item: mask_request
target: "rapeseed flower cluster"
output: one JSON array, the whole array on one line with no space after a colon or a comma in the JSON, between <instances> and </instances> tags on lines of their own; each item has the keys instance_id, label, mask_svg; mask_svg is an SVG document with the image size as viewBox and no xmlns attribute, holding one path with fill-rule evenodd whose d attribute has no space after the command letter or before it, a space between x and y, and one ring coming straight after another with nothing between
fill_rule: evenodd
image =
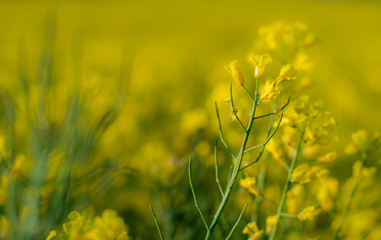
<instances>
[{"instance_id":1,"label":"rapeseed flower cluster","mask_svg":"<svg viewBox=\"0 0 381 240\"><path fill-rule=\"evenodd\" d=\"M130 238L128 238L126 226L123 219L117 215L116 211L108 209L104 210L101 216L93 217L74 211L69 214L67 218L67 222L63 224L62 230L58 232L54 230L50 232L46 240L62 239L79 240L126 240Z\"/></svg>"}]
</instances>

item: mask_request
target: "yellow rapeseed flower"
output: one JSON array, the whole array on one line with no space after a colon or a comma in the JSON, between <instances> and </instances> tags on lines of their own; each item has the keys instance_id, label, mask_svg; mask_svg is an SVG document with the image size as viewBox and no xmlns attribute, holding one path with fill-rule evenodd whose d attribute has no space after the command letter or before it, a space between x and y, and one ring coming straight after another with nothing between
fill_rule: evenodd
<instances>
[{"instance_id":1,"label":"yellow rapeseed flower","mask_svg":"<svg viewBox=\"0 0 381 240\"><path fill-rule=\"evenodd\" d=\"M357 131L352 134L352 143L348 144L345 149L345 153L348 154L352 154L360 151L364 151L368 142L368 132L365 130L362 129Z\"/></svg>"},{"instance_id":2,"label":"yellow rapeseed flower","mask_svg":"<svg viewBox=\"0 0 381 240\"><path fill-rule=\"evenodd\" d=\"M248 223L245 227L242 233L244 234L248 234L249 236L249 240L256 240L260 239L261 236L263 232L263 230L259 230L256 223L254 222L250 223Z\"/></svg>"},{"instance_id":3,"label":"yellow rapeseed flower","mask_svg":"<svg viewBox=\"0 0 381 240\"><path fill-rule=\"evenodd\" d=\"M287 200L286 202L288 213L292 214L296 214L299 212L300 208L300 204L304 201L303 197L304 193L304 188L302 184L296 184L296 185L292 187L292 189L287 192Z\"/></svg>"},{"instance_id":4,"label":"yellow rapeseed flower","mask_svg":"<svg viewBox=\"0 0 381 240\"><path fill-rule=\"evenodd\" d=\"M302 184L305 183L309 182L312 180L320 178L328 174L328 170L320 166L314 166L310 168L307 164L302 164L297 167L296 167L291 175L291 182L298 182Z\"/></svg>"},{"instance_id":5,"label":"yellow rapeseed flower","mask_svg":"<svg viewBox=\"0 0 381 240\"><path fill-rule=\"evenodd\" d=\"M323 127L329 129L330 129L336 125L336 123L335 119L331 116L323 123Z\"/></svg>"},{"instance_id":6,"label":"yellow rapeseed flower","mask_svg":"<svg viewBox=\"0 0 381 240\"><path fill-rule=\"evenodd\" d=\"M291 65L287 65L283 67L282 67L280 71L280 73L276 80L276 85L278 85L283 82L286 81L290 81L296 79L297 72L293 66Z\"/></svg>"},{"instance_id":7,"label":"yellow rapeseed flower","mask_svg":"<svg viewBox=\"0 0 381 240\"><path fill-rule=\"evenodd\" d=\"M68 218L70 221L64 224L63 223L63 228L64 232L69 236L72 231L72 230L80 227L83 226L84 222L84 219L79 212L75 211L72 211L68 216Z\"/></svg>"},{"instance_id":8,"label":"yellow rapeseed flower","mask_svg":"<svg viewBox=\"0 0 381 240\"><path fill-rule=\"evenodd\" d=\"M302 164L295 168L291 175L291 182L307 183L311 180L307 177L307 172L309 168L310 167L306 164Z\"/></svg>"},{"instance_id":9,"label":"yellow rapeseed flower","mask_svg":"<svg viewBox=\"0 0 381 240\"><path fill-rule=\"evenodd\" d=\"M108 209L104 210L101 217L97 217L94 219L94 223L97 229L100 233L105 239L119 239L117 240L127 239L127 233L125 228L124 221L121 217L118 216L116 211Z\"/></svg>"},{"instance_id":10,"label":"yellow rapeseed flower","mask_svg":"<svg viewBox=\"0 0 381 240\"><path fill-rule=\"evenodd\" d=\"M337 196L339 183L337 179L333 178L322 178L319 183L319 189L317 194L317 198L321 207L324 211L329 212L334 206L334 198Z\"/></svg>"},{"instance_id":11,"label":"yellow rapeseed flower","mask_svg":"<svg viewBox=\"0 0 381 240\"><path fill-rule=\"evenodd\" d=\"M276 141L272 139L271 142L270 140L266 146L266 150L271 153L274 159L279 160L280 160L283 154L282 155L282 150L279 145L275 142Z\"/></svg>"},{"instance_id":12,"label":"yellow rapeseed flower","mask_svg":"<svg viewBox=\"0 0 381 240\"><path fill-rule=\"evenodd\" d=\"M337 152L330 152L326 154L317 158L317 161L321 163L328 163L332 162L337 158L338 154Z\"/></svg>"},{"instance_id":13,"label":"yellow rapeseed flower","mask_svg":"<svg viewBox=\"0 0 381 240\"><path fill-rule=\"evenodd\" d=\"M363 162L361 161L356 161L353 166L353 177L357 179L363 180L368 178L372 178L376 172L378 170L374 167L371 167L367 168L363 166Z\"/></svg>"},{"instance_id":14,"label":"yellow rapeseed flower","mask_svg":"<svg viewBox=\"0 0 381 240\"><path fill-rule=\"evenodd\" d=\"M259 78L262 76L267 65L272 63L272 60L269 54L259 55L255 55L251 53L248 58L249 62L254 66L254 76L255 78Z\"/></svg>"},{"instance_id":15,"label":"yellow rapeseed flower","mask_svg":"<svg viewBox=\"0 0 381 240\"><path fill-rule=\"evenodd\" d=\"M312 220L322 211L314 206L310 206L305 208L298 214L298 219L301 221Z\"/></svg>"},{"instance_id":16,"label":"yellow rapeseed flower","mask_svg":"<svg viewBox=\"0 0 381 240\"><path fill-rule=\"evenodd\" d=\"M266 85L265 85L262 93L259 99L259 100L263 102L267 102L271 101L277 97L280 93L277 86L274 83L266 82Z\"/></svg>"},{"instance_id":17,"label":"yellow rapeseed flower","mask_svg":"<svg viewBox=\"0 0 381 240\"><path fill-rule=\"evenodd\" d=\"M272 216L268 216L266 219L266 233L269 234L273 231L272 230L276 223L277 217L277 215L270 215Z\"/></svg>"},{"instance_id":18,"label":"yellow rapeseed flower","mask_svg":"<svg viewBox=\"0 0 381 240\"><path fill-rule=\"evenodd\" d=\"M247 177L245 178L240 180L240 185L254 195L257 196L259 195L259 191L257 187L256 186L256 179L253 177Z\"/></svg>"},{"instance_id":19,"label":"yellow rapeseed flower","mask_svg":"<svg viewBox=\"0 0 381 240\"><path fill-rule=\"evenodd\" d=\"M242 74L238 67L238 61L235 60L231 62L230 65L225 67L225 68L231 75L233 79L238 85L242 86L244 83L244 79Z\"/></svg>"}]
</instances>

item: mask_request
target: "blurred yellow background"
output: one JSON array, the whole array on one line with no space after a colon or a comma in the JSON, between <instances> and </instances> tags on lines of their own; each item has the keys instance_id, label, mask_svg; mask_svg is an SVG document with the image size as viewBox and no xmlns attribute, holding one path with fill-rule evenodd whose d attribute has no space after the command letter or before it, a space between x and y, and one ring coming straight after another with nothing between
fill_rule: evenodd
<instances>
[{"instance_id":1,"label":"blurred yellow background","mask_svg":"<svg viewBox=\"0 0 381 240\"><path fill-rule=\"evenodd\" d=\"M55 15L57 23L56 47L55 53L65 65L71 61L80 47L84 67L110 75L116 74L119 70L123 57L132 58L133 64L130 85L130 92L147 94L151 91L158 91L162 86L171 85L177 90L193 84L209 91L216 82L225 81L229 76L221 69L232 59L243 58L252 46L257 34L257 27L279 21L303 21L317 37L319 43L312 49L311 58L316 63L312 74L314 86L312 90L317 97L325 99L325 104L334 112L338 120L352 127L366 126L375 128L381 120L378 105L381 99L380 70L379 63L381 52L381 34L378 30L381 20L379 1L286 1L189 1L66 1L1 1L0 18L2 31L0 39L2 83L11 74L8 68L18 60L20 44L25 49L27 61L31 75L36 69L36 64L43 46L48 16ZM184 68L192 68L195 72L195 76L184 76ZM187 95L179 94L180 100L188 102Z\"/></svg>"},{"instance_id":2,"label":"blurred yellow background","mask_svg":"<svg viewBox=\"0 0 381 240\"><path fill-rule=\"evenodd\" d=\"M340 147L347 143L353 131L364 128L372 132L380 129L381 115L380 107L381 99L381 1L226 1L200 1L34 1L2 0L0 6L0 88L14 97L20 92L18 80L21 74L32 82L37 79L41 57L46 49L53 49L53 73L57 82L51 95L52 119L62 119L66 98L73 89L80 89L89 95L90 112L117 103L121 92L125 100L117 120L106 132L99 145L99 156L119 159L122 165L150 175L160 161L171 166L174 157L188 156L192 142L197 136L194 130L204 126L213 126L212 132L217 136L216 119L204 117L203 109L213 109L214 99L214 90L224 84L227 90L231 78L223 67L236 58L243 63L258 36L258 27L280 21L290 22L299 21L305 23L316 38L316 44L307 52L314 65L310 73L312 86L305 92L315 99L322 99L327 109L335 116ZM118 189L94 201L96 205L121 209L131 219L126 221L132 228L132 235L144 234L144 227L133 223L138 219L152 220L147 207L151 202L156 190L140 190L139 180L126 178L116 182ZM198 150L202 153L210 153L208 142L203 142ZM157 170L157 177L171 179L172 175ZM106 201L107 197L112 199L112 206ZM87 88L89 84L93 90L92 94ZM186 122L187 118L195 121ZM186 169L182 164L179 169ZM145 212L140 217L139 211Z\"/></svg>"}]
</instances>

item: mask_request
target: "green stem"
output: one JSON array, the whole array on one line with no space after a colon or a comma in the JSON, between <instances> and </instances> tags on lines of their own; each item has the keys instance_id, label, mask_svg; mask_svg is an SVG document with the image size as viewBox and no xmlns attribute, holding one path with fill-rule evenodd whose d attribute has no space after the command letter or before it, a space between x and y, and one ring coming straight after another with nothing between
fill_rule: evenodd
<instances>
[{"instance_id":1,"label":"green stem","mask_svg":"<svg viewBox=\"0 0 381 240\"><path fill-rule=\"evenodd\" d=\"M216 111L219 127L219 133L221 141L227 150L234 160L236 160L236 158L234 154L227 144L224 138L223 132L222 129L221 121L220 119L218 107L216 101L215 104Z\"/></svg>"},{"instance_id":2,"label":"green stem","mask_svg":"<svg viewBox=\"0 0 381 240\"><path fill-rule=\"evenodd\" d=\"M224 196L220 203L216 213L210 226L206 236L205 239L206 240L210 239L213 232L216 226L227 203L233 188L234 184L235 183L238 176L243 159L244 153L249 136L253 125L257 103L258 98L256 96L256 99L253 105L250 120L246 129L244 137L238 157L233 169L232 175L229 180L227 186L225 190Z\"/></svg>"},{"instance_id":3,"label":"green stem","mask_svg":"<svg viewBox=\"0 0 381 240\"><path fill-rule=\"evenodd\" d=\"M164 240L164 236L161 229L156 215L151 205L150 208L150 209L155 221L155 224L156 226L161 240Z\"/></svg>"},{"instance_id":4,"label":"green stem","mask_svg":"<svg viewBox=\"0 0 381 240\"><path fill-rule=\"evenodd\" d=\"M195 205L200 215L207 230L209 231L208 224L207 224L205 219L199 206L199 204L194 190L192 174L192 159L190 156L188 168L189 181L191 189L191 190L194 200Z\"/></svg>"},{"instance_id":5,"label":"green stem","mask_svg":"<svg viewBox=\"0 0 381 240\"><path fill-rule=\"evenodd\" d=\"M286 202L287 194L291 184L291 175L296 166L297 161L301 148L305 131L305 127L304 127L301 134L295 155L292 162L288 172L288 176L285 184L284 187L280 203L277 210L277 217L273 232L272 233L269 239L270 240L274 240L278 231L281 217L282 217L282 213Z\"/></svg>"},{"instance_id":6,"label":"green stem","mask_svg":"<svg viewBox=\"0 0 381 240\"><path fill-rule=\"evenodd\" d=\"M225 240L226 240L230 239L235 230L239 223L246 209L248 204L245 204L245 205L239 216L239 217L231 230L229 234L226 238Z\"/></svg>"},{"instance_id":7,"label":"green stem","mask_svg":"<svg viewBox=\"0 0 381 240\"><path fill-rule=\"evenodd\" d=\"M237 112L234 104L232 90L232 84L230 84L230 97L231 107L235 118L236 118L240 125L243 131L245 132L246 130L243 124L239 118L237 114Z\"/></svg>"},{"instance_id":8,"label":"green stem","mask_svg":"<svg viewBox=\"0 0 381 240\"><path fill-rule=\"evenodd\" d=\"M219 178L219 172L218 155L217 148L218 142L218 138L214 148L215 162L215 170L216 182L219 188L220 192L223 198L224 193L223 192L222 186L221 186Z\"/></svg>"}]
</instances>

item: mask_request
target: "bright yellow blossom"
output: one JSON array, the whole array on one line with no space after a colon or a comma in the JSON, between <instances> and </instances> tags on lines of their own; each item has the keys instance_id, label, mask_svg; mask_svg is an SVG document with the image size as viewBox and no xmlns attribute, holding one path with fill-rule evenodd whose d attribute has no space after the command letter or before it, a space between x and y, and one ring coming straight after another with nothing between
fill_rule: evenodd
<instances>
[{"instance_id":1,"label":"bright yellow blossom","mask_svg":"<svg viewBox=\"0 0 381 240\"><path fill-rule=\"evenodd\" d=\"M277 97L280 93L277 86L274 83L266 82L266 85L265 85L262 93L259 99L259 100L263 102L267 102L271 101Z\"/></svg>"},{"instance_id":2,"label":"bright yellow blossom","mask_svg":"<svg viewBox=\"0 0 381 240\"><path fill-rule=\"evenodd\" d=\"M254 195L257 196L259 195L259 191L257 187L256 186L256 179L253 177L247 177L245 178L240 180L240 185Z\"/></svg>"},{"instance_id":3,"label":"bright yellow blossom","mask_svg":"<svg viewBox=\"0 0 381 240\"><path fill-rule=\"evenodd\" d=\"M251 53L248 58L249 62L254 66L254 76L255 78L259 78L262 76L267 65L272 63L272 60L269 54L259 55L255 55Z\"/></svg>"},{"instance_id":4,"label":"bright yellow blossom","mask_svg":"<svg viewBox=\"0 0 381 240\"><path fill-rule=\"evenodd\" d=\"M322 178L319 182L319 189L317 194L317 198L322 209L327 212L331 210L333 208L334 204L334 198L337 196L338 192L338 187L339 183L337 179L333 178Z\"/></svg>"},{"instance_id":5,"label":"bright yellow blossom","mask_svg":"<svg viewBox=\"0 0 381 240\"><path fill-rule=\"evenodd\" d=\"M263 230L259 230L256 223L254 222L251 223L248 223L245 227L242 233L244 234L248 234L249 236L249 240L259 240L263 233Z\"/></svg>"},{"instance_id":6,"label":"bright yellow blossom","mask_svg":"<svg viewBox=\"0 0 381 240\"><path fill-rule=\"evenodd\" d=\"M105 210L100 217L94 217L96 218L82 216L79 212L75 211L71 212L68 217L69 221L63 225L63 231L64 236L71 240L127 240L128 238L127 234L126 227L122 218L118 216L114 210Z\"/></svg>"},{"instance_id":7,"label":"bright yellow blossom","mask_svg":"<svg viewBox=\"0 0 381 240\"><path fill-rule=\"evenodd\" d=\"M297 71L295 69L292 65L285 65L287 66L282 67L280 71L280 73L276 80L276 85L278 85L283 82L286 81L288 81L295 80L297 75Z\"/></svg>"},{"instance_id":8,"label":"bright yellow blossom","mask_svg":"<svg viewBox=\"0 0 381 240\"><path fill-rule=\"evenodd\" d=\"M277 217L277 215L270 215L272 216L268 216L266 219L266 233L269 234L271 233L273 228L276 223Z\"/></svg>"},{"instance_id":9,"label":"bright yellow blossom","mask_svg":"<svg viewBox=\"0 0 381 240\"><path fill-rule=\"evenodd\" d=\"M235 60L231 62L230 65L225 67L225 68L231 75L233 79L238 85L242 86L244 83L244 79L242 74L238 67L238 62L239 61Z\"/></svg>"},{"instance_id":10,"label":"bright yellow blossom","mask_svg":"<svg viewBox=\"0 0 381 240\"><path fill-rule=\"evenodd\" d=\"M352 135L352 143L348 144L345 149L345 153L348 154L356 153L356 152L360 151L364 151L368 142L368 132L365 130L361 129L356 132L355 131Z\"/></svg>"},{"instance_id":11,"label":"bright yellow blossom","mask_svg":"<svg viewBox=\"0 0 381 240\"><path fill-rule=\"evenodd\" d=\"M274 159L279 160L281 159L282 155L282 151L280 147L275 141L275 140L272 139L266 146L266 150L271 153Z\"/></svg>"},{"instance_id":12,"label":"bright yellow blossom","mask_svg":"<svg viewBox=\"0 0 381 240\"><path fill-rule=\"evenodd\" d=\"M353 166L353 177L362 180L373 177L376 172L377 169L374 167L367 168L362 165L364 164L360 161L356 161Z\"/></svg>"},{"instance_id":13,"label":"bright yellow blossom","mask_svg":"<svg viewBox=\"0 0 381 240\"><path fill-rule=\"evenodd\" d=\"M310 167L306 164L302 164L295 168L291 175L291 182L293 182L306 183L310 181L309 177L308 179L307 176L307 172L309 168Z\"/></svg>"},{"instance_id":14,"label":"bright yellow blossom","mask_svg":"<svg viewBox=\"0 0 381 240\"><path fill-rule=\"evenodd\" d=\"M305 208L298 214L298 219L301 221L312 220L322 211L314 206L310 206Z\"/></svg>"},{"instance_id":15,"label":"bright yellow blossom","mask_svg":"<svg viewBox=\"0 0 381 240\"><path fill-rule=\"evenodd\" d=\"M330 152L326 154L317 158L317 161L321 163L328 163L332 162L337 158L338 154L337 152Z\"/></svg>"},{"instance_id":16,"label":"bright yellow blossom","mask_svg":"<svg viewBox=\"0 0 381 240\"><path fill-rule=\"evenodd\" d=\"M106 239L127 239L127 236L125 228L124 221L121 217L118 216L116 211L107 209L109 210L104 210L101 217L97 217L94 219L94 223L97 229L101 235L102 236Z\"/></svg>"},{"instance_id":17,"label":"bright yellow blossom","mask_svg":"<svg viewBox=\"0 0 381 240\"><path fill-rule=\"evenodd\" d=\"M287 200L286 202L288 213L295 214L297 214L300 209L300 205L303 203L304 187L302 184L296 184L296 185L292 187L292 189L287 192Z\"/></svg>"},{"instance_id":18,"label":"bright yellow blossom","mask_svg":"<svg viewBox=\"0 0 381 240\"><path fill-rule=\"evenodd\" d=\"M310 168L307 164L302 164L297 167L296 167L291 175L291 182L298 182L303 184L304 183L310 182L312 180L320 178L324 176L328 173L328 170L320 166L314 166Z\"/></svg>"}]
</instances>

